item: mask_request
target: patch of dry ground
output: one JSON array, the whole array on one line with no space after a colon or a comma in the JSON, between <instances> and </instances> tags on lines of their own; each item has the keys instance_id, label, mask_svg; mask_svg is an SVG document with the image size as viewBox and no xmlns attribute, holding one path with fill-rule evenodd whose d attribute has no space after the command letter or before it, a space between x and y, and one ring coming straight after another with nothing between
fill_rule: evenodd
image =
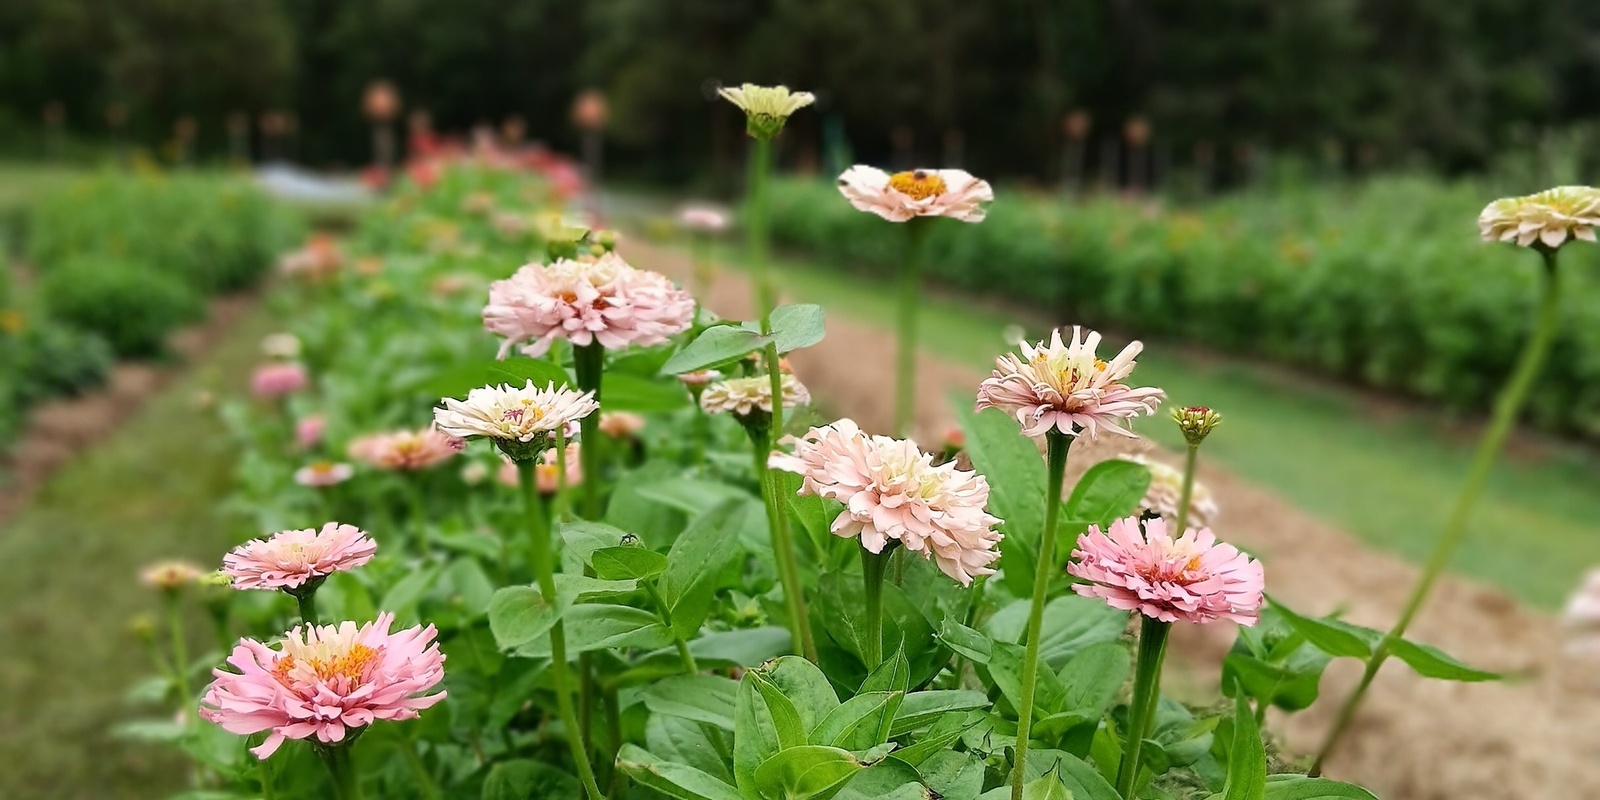
<instances>
[{"instance_id":1,"label":"patch of dry ground","mask_svg":"<svg viewBox=\"0 0 1600 800\"><path fill-rule=\"evenodd\" d=\"M1412 638L1434 644L1473 665L1525 675L1505 683L1465 684L1423 680L1394 660L1381 673L1340 754L1329 764L1328 775L1361 782L1388 800L1433 800L1600 797L1600 694L1592 666L1565 659L1557 621L1498 590L1447 576L1413 627ZM1414 565L1366 546L1351 535L1222 470L1202 465L1199 475L1222 507L1222 536L1260 555L1267 568L1269 590L1299 611L1321 613L1344 609L1349 620L1381 629L1393 623L1418 572ZM791 357L806 384L869 430L888 430L892 417L893 339L886 325L830 315L826 340ZM929 442L954 422L945 399L953 392L971 392L984 374L922 354L919 362L917 431ZM1288 750L1314 749L1359 674L1359 664L1336 662L1323 682L1323 702L1306 713L1272 720ZM1191 654L1186 670L1213 670L1233 637L1222 625L1205 630L1181 627L1178 651ZM750 317L751 289L744 275L722 271L705 302L718 313L735 318ZM686 281L690 266L682 253L634 240L626 247L631 258ZM1073 450L1076 469L1118 452L1104 444ZM1215 674L1190 678L1215 682Z\"/></svg>"}]
</instances>

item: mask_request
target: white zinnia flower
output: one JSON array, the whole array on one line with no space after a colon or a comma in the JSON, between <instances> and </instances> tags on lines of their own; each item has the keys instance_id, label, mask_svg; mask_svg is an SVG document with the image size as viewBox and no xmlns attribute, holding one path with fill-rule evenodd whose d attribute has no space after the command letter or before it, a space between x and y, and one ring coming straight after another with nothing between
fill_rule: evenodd
<instances>
[{"instance_id":1,"label":"white zinnia flower","mask_svg":"<svg viewBox=\"0 0 1600 800\"><path fill-rule=\"evenodd\" d=\"M788 117L801 108L811 105L816 99L811 92L792 92L786 86L766 87L746 83L737 88L720 88L717 93L744 111L747 117L747 131L751 136L761 139L769 139L781 131Z\"/></svg>"},{"instance_id":2,"label":"white zinnia flower","mask_svg":"<svg viewBox=\"0 0 1600 800\"><path fill-rule=\"evenodd\" d=\"M769 374L722 381L709 385L701 396L701 407L708 413L730 413L742 416L758 410L770 413L773 409L771 386ZM781 378L783 408L791 407L810 403L810 396L806 387L792 374L783 374Z\"/></svg>"},{"instance_id":3,"label":"white zinnia flower","mask_svg":"<svg viewBox=\"0 0 1600 800\"><path fill-rule=\"evenodd\" d=\"M962 170L941 170L919 169L891 174L868 166L856 165L842 173L838 179L839 190L858 210L867 211L892 222L904 222L919 216L944 216L967 222L981 222L986 216L984 205L995 198L988 183Z\"/></svg>"},{"instance_id":4,"label":"white zinnia flower","mask_svg":"<svg viewBox=\"0 0 1600 800\"><path fill-rule=\"evenodd\" d=\"M1548 248L1556 248L1565 242L1569 234L1575 239L1596 242L1595 228L1600 226L1600 189L1583 186L1563 186L1523 197L1499 199L1488 205L1479 216L1480 233L1484 241L1515 242L1517 246L1528 247L1537 242Z\"/></svg>"},{"instance_id":5,"label":"white zinnia flower","mask_svg":"<svg viewBox=\"0 0 1600 800\"><path fill-rule=\"evenodd\" d=\"M465 399L443 398L444 408L435 408L435 423L440 431L459 438L485 437L497 440L527 443L547 437L553 440L555 431L596 411L599 407L591 392L580 392L551 384L539 390L530 379L524 387L516 388L506 385L481 387L470 391Z\"/></svg>"}]
</instances>

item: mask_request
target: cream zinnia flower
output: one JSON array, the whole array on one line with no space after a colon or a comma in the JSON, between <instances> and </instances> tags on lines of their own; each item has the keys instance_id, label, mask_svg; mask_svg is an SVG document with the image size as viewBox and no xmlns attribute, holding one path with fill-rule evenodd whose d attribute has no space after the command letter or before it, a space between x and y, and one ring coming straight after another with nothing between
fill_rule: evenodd
<instances>
[{"instance_id":1,"label":"cream zinnia flower","mask_svg":"<svg viewBox=\"0 0 1600 800\"><path fill-rule=\"evenodd\" d=\"M1176 523L1182 491L1183 472L1166 464L1136 454L1125 456L1127 460L1146 466L1151 475L1151 483L1139 505L1143 511ZM1218 516L1218 506L1210 491L1197 480L1192 487L1187 520L1187 527L1210 528Z\"/></svg>"},{"instance_id":2,"label":"cream zinnia flower","mask_svg":"<svg viewBox=\"0 0 1600 800\"><path fill-rule=\"evenodd\" d=\"M974 223L982 221L987 214L984 205L995 198L989 184L962 170L939 170L919 169L891 174L875 168L856 164L838 177L838 185L841 192L856 209L873 213L891 222L904 222L919 216L943 216Z\"/></svg>"},{"instance_id":3,"label":"cream zinnia flower","mask_svg":"<svg viewBox=\"0 0 1600 800\"><path fill-rule=\"evenodd\" d=\"M701 408L708 413L730 413L742 416L758 410L770 413L772 409L772 398L770 376L761 375L750 377L732 379L710 384L701 395ZM782 378L782 405L786 408L810 403L809 391L793 374L783 374Z\"/></svg>"},{"instance_id":4,"label":"cream zinnia flower","mask_svg":"<svg viewBox=\"0 0 1600 800\"><path fill-rule=\"evenodd\" d=\"M1514 242L1517 246L1528 247L1537 243L1548 248L1557 248L1569 237L1592 242L1596 241L1595 227L1600 226L1600 189L1583 186L1564 186L1522 197L1500 199L1489 204L1480 215L1478 223L1483 241Z\"/></svg>"},{"instance_id":5,"label":"cream zinnia flower","mask_svg":"<svg viewBox=\"0 0 1600 800\"><path fill-rule=\"evenodd\" d=\"M599 407L591 392L580 392L550 384L539 390L530 379L524 387L516 388L506 385L481 387L470 391L465 399L443 398L444 408L434 408L436 426L440 431L458 438L486 437L501 442L514 442L537 445L537 450L554 441L557 430L595 412Z\"/></svg>"},{"instance_id":6,"label":"cream zinnia flower","mask_svg":"<svg viewBox=\"0 0 1600 800\"><path fill-rule=\"evenodd\" d=\"M1072 437L1085 430L1095 439L1102 428L1130 438L1134 436L1118 424L1141 414L1152 415L1165 394L1154 387L1134 388L1121 383L1131 374L1143 345L1135 340L1108 363L1095 357L1101 334L1074 326L1071 343L1064 342L1059 329L1053 332L1051 341L1033 346L1022 343L1020 356L1012 353L997 359L997 368L979 387L976 409L999 408L1018 419L1026 436L1040 436L1053 429Z\"/></svg>"},{"instance_id":7,"label":"cream zinnia flower","mask_svg":"<svg viewBox=\"0 0 1600 800\"><path fill-rule=\"evenodd\" d=\"M717 93L744 111L747 117L747 131L750 136L763 140L771 138L781 131L789 116L801 108L811 105L816 99L811 92L791 92L786 86L766 87L746 83L737 88L720 88Z\"/></svg>"},{"instance_id":8,"label":"cream zinnia flower","mask_svg":"<svg viewBox=\"0 0 1600 800\"><path fill-rule=\"evenodd\" d=\"M831 498L846 505L829 527L835 535L845 538L859 537L862 547L876 555L895 542L936 564L946 575L968 586L976 576L994 574L990 565L1001 556L997 548L1003 536L992 528L1002 521L985 512L989 489L986 478L948 463L935 466L931 455L921 452L913 441L866 435L852 420L843 419L824 427L813 428L798 440L794 456L774 452L769 458L770 466L803 476L799 494Z\"/></svg>"}]
</instances>

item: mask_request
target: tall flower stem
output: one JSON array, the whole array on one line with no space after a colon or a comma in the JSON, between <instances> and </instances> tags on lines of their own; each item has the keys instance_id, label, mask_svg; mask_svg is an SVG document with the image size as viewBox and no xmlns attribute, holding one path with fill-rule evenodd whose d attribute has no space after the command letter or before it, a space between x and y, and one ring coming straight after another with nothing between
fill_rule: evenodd
<instances>
[{"instance_id":1,"label":"tall flower stem","mask_svg":"<svg viewBox=\"0 0 1600 800\"><path fill-rule=\"evenodd\" d=\"M582 504L581 516L585 519L596 520L602 516L600 487L601 437L598 430L599 412L582 417L580 421L580 463L584 474L581 486ZM601 392L604 363L604 348L597 343L573 347L576 376L580 390L593 393L593 398L597 404L602 404Z\"/></svg>"},{"instance_id":2,"label":"tall flower stem","mask_svg":"<svg viewBox=\"0 0 1600 800\"><path fill-rule=\"evenodd\" d=\"M772 447L773 428L761 429L759 425L747 426L754 451L754 466L759 480L763 502L768 518L774 557L789 613L792 644L808 659L816 663L817 656L792 541L788 527L787 511L779 484L780 476L778 471L768 468L766 461ZM773 399L775 409L781 406L781 394Z\"/></svg>"},{"instance_id":3,"label":"tall flower stem","mask_svg":"<svg viewBox=\"0 0 1600 800\"><path fill-rule=\"evenodd\" d=\"M873 553L865 548L861 548L867 639L863 644L865 665L869 672L877 668L883 661L882 589L887 565L894 551L886 547L885 552Z\"/></svg>"},{"instance_id":4,"label":"tall flower stem","mask_svg":"<svg viewBox=\"0 0 1600 800\"><path fill-rule=\"evenodd\" d=\"M175 688L178 693L181 713L186 720L192 716L190 706L193 697L190 692L186 636L179 592L168 592L169 631L173 653L173 660Z\"/></svg>"},{"instance_id":5,"label":"tall flower stem","mask_svg":"<svg viewBox=\"0 0 1600 800\"><path fill-rule=\"evenodd\" d=\"M1178 507L1176 523L1176 530L1171 534L1175 537L1180 537L1186 531L1195 479L1199 443L1188 444L1185 466Z\"/></svg>"},{"instance_id":6,"label":"tall flower stem","mask_svg":"<svg viewBox=\"0 0 1600 800\"><path fill-rule=\"evenodd\" d=\"M1159 698L1161 670L1171 625L1150 617L1142 616L1135 679L1122 758L1117 775L1117 789L1122 797L1131 799L1140 767L1142 743L1154 716Z\"/></svg>"},{"instance_id":7,"label":"tall flower stem","mask_svg":"<svg viewBox=\"0 0 1600 800\"><path fill-rule=\"evenodd\" d=\"M770 312L774 304L774 291L768 263L769 239L766 190L772 161L772 148L770 140L758 137L753 139L752 157L749 169L745 224L746 228L747 260L754 277L756 308L763 320L763 333L770 332Z\"/></svg>"},{"instance_id":8,"label":"tall flower stem","mask_svg":"<svg viewBox=\"0 0 1600 800\"><path fill-rule=\"evenodd\" d=\"M907 222L907 254L900 276L897 342L897 372L895 404L895 424L896 436L908 437L915 422L916 332L921 298L921 287L923 251L927 220L912 219Z\"/></svg>"},{"instance_id":9,"label":"tall flower stem","mask_svg":"<svg viewBox=\"0 0 1600 800\"><path fill-rule=\"evenodd\" d=\"M1051 579L1057 570L1055 551L1056 532L1067 458L1072 438L1053 428L1046 435L1048 463L1044 525L1040 534L1030 612L1027 622L1024 660L1016 746L1016 756L1012 777L1012 800L1021 800L1026 776L1025 767L1033 716L1043 612Z\"/></svg>"},{"instance_id":10,"label":"tall flower stem","mask_svg":"<svg viewBox=\"0 0 1600 800\"><path fill-rule=\"evenodd\" d=\"M567 661L564 623L558 618L549 633L551 646L551 671L559 714L578 775L589 800L600 800L604 797L597 785L574 707L572 695L572 681ZM526 522L532 541L532 557L541 594L551 603L556 596L553 560L551 550L549 522L535 480L536 466L534 460L522 460L517 463L519 483L523 496Z\"/></svg>"},{"instance_id":11,"label":"tall flower stem","mask_svg":"<svg viewBox=\"0 0 1600 800\"><path fill-rule=\"evenodd\" d=\"M647 593L651 600L656 606L663 623L668 630L673 631L674 643L686 674L697 674L699 670L696 660L690 651L686 642L674 629L670 609L664 598L652 582L642 582Z\"/></svg>"},{"instance_id":12,"label":"tall flower stem","mask_svg":"<svg viewBox=\"0 0 1600 800\"><path fill-rule=\"evenodd\" d=\"M1319 775L1351 723L1373 681L1390 654L1393 643L1402 639L1460 544L1495 461L1514 425L1548 354L1559 321L1560 303L1560 284L1556 249L1540 249L1545 264L1543 286L1532 335L1520 354L1509 382L1497 398L1489 425L1479 442L1465 482L1419 579L1412 591L1397 622L1376 647L1356 688L1343 705L1310 770L1312 776Z\"/></svg>"}]
</instances>

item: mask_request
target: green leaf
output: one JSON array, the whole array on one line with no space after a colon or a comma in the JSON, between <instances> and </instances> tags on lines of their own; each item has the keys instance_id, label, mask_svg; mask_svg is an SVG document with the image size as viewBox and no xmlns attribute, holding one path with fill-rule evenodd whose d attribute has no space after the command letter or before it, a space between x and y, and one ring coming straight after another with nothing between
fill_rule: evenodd
<instances>
[{"instance_id":1,"label":"green leaf","mask_svg":"<svg viewBox=\"0 0 1600 800\"><path fill-rule=\"evenodd\" d=\"M784 656L764 664L755 671L780 691L793 705L800 717L804 730L809 731L814 729L822 719L840 705L836 694L825 674L809 660L798 656Z\"/></svg>"},{"instance_id":2,"label":"green leaf","mask_svg":"<svg viewBox=\"0 0 1600 800\"><path fill-rule=\"evenodd\" d=\"M1251 698L1290 710L1302 710L1315 701L1319 692L1322 670L1301 671L1287 665L1270 663L1244 653L1235 652L1227 654L1223 662L1223 685L1230 693L1235 686L1241 687ZM1306 647L1326 659L1327 655L1318 649Z\"/></svg>"},{"instance_id":3,"label":"green leaf","mask_svg":"<svg viewBox=\"0 0 1600 800\"><path fill-rule=\"evenodd\" d=\"M670 411L689 406L693 399L678 381L667 382L646 377L607 370L603 375L601 396L604 408L608 411L659 412Z\"/></svg>"},{"instance_id":4,"label":"green leaf","mask_svg":"<svg viewBox=\"0 0 1600 800\"><path fill-rule=\"evenodd\" d=\"M494 584L476 559L468 558L458 558L451 563L447 570L447 576L455 594L472 618L480 617L487 612L495 591Z\"/></svg>"},{"instance_id":5,"label":"green leaf","mask_svg":"<svg viewBox=\"0 0 1600 800\"><path fill-rule=\"evenodd\" d=\"M765 796L787 800L827 800L840 792L847 781L866 766L848 751L832 747L806 745L784 749L761 764L754 774L756 788Z\"/></svg>"},{"instance_id":6,"label":"green leaf","mask_svg":"<svg viewBox=\"0 0 1600 800\"><path fill-rule=\"evenodd\" d=\"M825 337L824 311L822 306L813 304L790 304L774 308L770 318L772 335L779 353L787 353L817 344ZM760 334L760 321L742 322L740 327L747 331Z\"/></svg>"},{"instance_id":7,"label":"green leaf","mask_svg":"<svg viewBox=\"0 0 1600 800\"><path fill-rule=\"evenodd\" d=\"M915 768L899 759L897 752L895 757L888 758L861 771L848 781L834 800L934 800L936 795L931 794Z\"/></svg>"},{"instance_id":8,"label":"green leaf","mask_svg":"<svg viewBox=\"0 0 1600 800\"><path fill-rule=\"evenodd\" d=\"M1068 711L1079 711L1098 719L1111 707L1131 668L1131 657L1128 649L1121 641L1099 643L1085 648L1069 659L1057 676L1065 690L1061 708Z\"/></svg>"},{"instance_id":9,"label":"green leaf","mask_svg":"<svg viewBox=\"0 0 1600 800\"><path fill-rule=\"evenodd\" d=\"M417 604L421 598L434 584L442 569L442 565L438 565L409 573L394 585L383 597L378 607L394 614L397 621L403 623L414 620Z\"/></svg>"},{"instance_id":10,"label":"green leaf","mask_svg":"<svg viewBox=\"0 0 1600 800\"><path fill-rule=\"evenodd\" d=\"M807 730L793 704L756 669L746 671L739 685L735 706L734 767L735 782L741 793L749 798L757 796L755 772L765 761L785 748L805 744Z\"/></svg>"},{"instance_id":11,"label":"green leaf","mask_svg":"<svg viewBox=\"0 0 1600 800\"><path fill-rule=\"evenodd\" d=\"M1364 661L1371 657L1374 645L1384 636L1381 632L1344 623L1331 618L1314 619L1301 616L1270 597L1271 605L1280 612L1292 627L1315 646L1333 656L1358 658Z\"/></svg>"},{"instance_id":12,"label":"green leaf","mask_svg":"<svg viewBox=\"0 0 1600 800\"><path fill-rule=\"evenodd\" d=\"M966 712L950 712L937 717L931 728L918 738L916 742L895 751L895 758L914 766L918 765L934 755L949 749L960 739L965 732L979 724L984 719L982 714Z\"/></svg>"},{"instance_id":13,"label":"green leaf","mask_svg":"<svg viewBox=\"0 0 1600 800\"><path fill-rule=\"evenodd\" d=\"M722 753L728 752L728 740L731 735L710 725L668 715L651 714L645 722L643 747L663 761L692 767L731 785L733 781L730 763L724 760Z\"/></svg>"},{"instance_id":14,"label":"green leaf","mask_svg":"<svg viewBox=\"0 0 1600 800\"><path fill-rule=\"evenodd\" d=\"M1016 709L1020 711L1023 687L1023 674L1026 652L1023 646L1006 642L995 642L988 668L995 684ZM1065 691L1056 674L1044 666L1040 657L1040 667L1037 671L1033 701L1036 719L1045 717L1060 710Z\"/></svg>"},{"instance_id":15,"label":"green leaf","mask_svg":"<svg viewBox=\"0 0 1600 800\"><path fill-rule=\"evenodd\" d=\"M630 534L626 531L608 524L589 521L562 522L557 529L557 533L564 544L562 554L564 563L569 559L576 559L575 564L589 564L592 553L600 549L623 546Z\"/></svg>"},{"instance_id":16,"label":"green leaf","mask_svg":"<svg viewBox=\"0 0 1600 800\"><path fill-rule=\"evenodd\" d=\"M662 374L675 375L720 366L736 360L775 341L773 337L763 336L758 332L731 325L715 325L704 330L691 342L668 359L661 367Z\"/></svg>"},{"instance_id":17,"label":"green leaf","mask_svg":"<svg viewBox=\"0 0 1600 800\"><path fill-rule=\"evenodd\" d=\"M905 692L909 689L910 668L902 642L893 656L887 659L871 672L858 690L858 694L873 692Z\"/></svg>"},{"instance_id":18,"label":"green leaf","mask_svg":"<svg viewBox=\"0 0 1600 800\"><path fill-rule=\"evenodd\" d=\"M1075 800L1073 795L1053 771L1024 783L1022 795L1023 800ZM1011 784L1009 783L981 795L979 800L1008 800L1011 796Z\"/></svg>"},{"instance_id":19,"label":"green leaf","mask_svg":"<svg viewBox=\"0 0 1600 800\"><path fill-rule=\"evenodd\" d=\"M1405 663L1421 676L1428 678L1464 682L1477 682L1499 680L1504 676L1495 673L1477 669L1466 665L1435 647L1406 640L1394 640L1389 647L1390 653Z\"/></svg>"},{"instance_id":20,"label":"green leaf","mask_svg":"<svg viewBox=\"0 0 1600 800\"><path fill-rule=\"evenodd\" d=\"M888 692L870 692L857 695L834 708L818 722L808 738L811 743L831 746L853 751L867 750L887 742L892 722L905 696L902 691Z\"/></svg>"},{"instance_id":21,"label":"green leaf","mask_svg":"<svg viewBox=\"0 0 1600 800\"><path fill-rule=\"evenodd\" d=\"M938 793L942 800L973 800L981 793L986 766L983 760L971 753L945 750L934 754L922 763L919 770L927 787Z\"/></svg>"},{"instance_id":22,"label":"green leaf","mask_svg":"<svg viewBox=\"0 0 1600 800\"><path fill-rule=\"evenodd\" d=\"M662 761L650 753L632 744L624 744L618 752L617 766L637 783L678 800L743 800L741 793L732 786L714 776L690 766ZM564 795L520 795L518 800L531 797L578 796L569 793Z\"/></svg>"},{"instance_id":23,"label":"green leaf","mask_svg":"<svg viewBox=\"0 0 1600 800\"><path fill-rule=\"evenodd\" d=\"M1129 516L1137 509L1149 486L1151 479L1149 468L1141 464L1120 460L1107 460L1094 465L1079 479L1063 510L1066 518L1104 526L1115 520Z\"/></svg>"},{"instance_id":24,"label":"green leaf","mask_svg":"<svg viewBox=\"0 0 1600 800\"><path fill-rule=\"evenodd\" d=\"M495 360L457 365L421 380L415 387L416 391L443 397L461 398L473 389L504 384L521 389L530 380L541 389L553 383L558 387L569 385L570 379L565 369L551 362L535 358L513 357L505 360Z\"/></svg>"},{"instance_id":25,"label":"green leaf","mask_svg":"<svg viewBox=\"0 0 1600 800\"><path fill-rule=\"evenodd\" d=\"M1061 753L1056 765L1056 771L1059 778L1070 791L1073 800L1121 800L1114 787L1091 765L1076 756L1066 753Z\"/></svg>"},{"instance_id":26,"label":"green leaf","mask_svg":"<svg viewBox=\"0 0 1600 800\"><path fill-rule=\"evenodd\" d=\"M951 619L946 618L942 623L939 638L958 655L979 664L989 664L991 659L994 643L988 636Z\"/></svg>"},{"instance_id":27,"label":"green leaf","mask_svg":"<svg viewBox=\"0 0 1600 800\"><path fill-rule=\"evenodd\" d=\"M675 716L712 725L732 732L736 726L734 717L739 683L724 677L704 674L671 676L658 681L644 689L641 696L645 705L652 713Z\"/></svg>"},{"instance_id":28,"label":"green leaf","mask_svg":"<svg viewBox=\"0 0 1600 800\"><path fill-rule=\"evenodd\" d=\"M667 568L668 561L667 556L639 546L618 546L599 549L591 552L589 562L593 567L597 577L610 580L649 580L660 574Z\"/></svg>"},{"instance_id":29,"label":"green leaf","mask_svg":"<svg viewBox=\"0 0 1600 800\"><path fill-rule=\"evenodd\" d=\"M496 764L490 771L484 783L481 797L485 800L524 800L529 797L575 796L581 789L573 777L552 766L531 760L517 759Z\"/></svg>"},{"instance_id":30,"label":"green leaf","mask_svg":"<svg viewBox=\"0 0 1600 800\"><path fill-rule=\"evenodd\" d=\"M1235 700L1235 713L1233 719L1233 739L1229 750L1225 785L1223 791L1223 800L1264 800L1267 775L1266 752L1253 714L1243 691L1238 691Z\"/></svg>"},{"instance_id":31,"label":"green leaf","mask_svg":"<svg viewBox=\"0 0 1600 800\"><path fill-rule=\"evenodd\" d=\"M1068 594L1056 598L1047 603L1042 616L1042 634L1039 650L1041 658L1053 669L1060 669L1068 659L1090 645L1118 640L1127 626L1129 612L1114 609L1097 599ZM1018 600L1004 607L985 624L985 632L996 641L1021 643L1030 607L1029 600Z\"/></svg>"},{"instance_id":32,"label":"green leaf","mask_svg":"<svg viewBox=\"0 0 1600 800\"><path fill-rule=\"evenodd\" d=\"M497 644L503 650L513 649L529 643L546 634L554 624L564 607L558 603L548 603L536 587L528 586L514 586L499 589L492 596L488 612L490 628Z\"/></svg>"},{"instance_id":33,"label":"green leaf","mask_svg":"<svg viewBox=\"0 0 1600 800\"><path fill-rule=\"evenodd\" d=\"M1301 775L1278 774L1267 777L1264 796L1266 800L1379 800L1373 793L1359 786L1320 778L1312 778Z\"/></svg>"},{"instance_id":34,"label":"green leaf","mask_svg":"<svg viewBox=\"0 0 1600 800\"><path fill-rule=\"evenodd\" d=\"M899 736L933 723L942 716L954 712L964 712L976 709L987 708L991 705L985 693L969 690L935 690L908 693L904 698L891 727L891 736Z\"/></svg>"},{"instance_id":35,"label":"green leaf","mask_svg":"<svg viewBox=\"0 0 1600 800\"><path fill-rule=\"evenodd\" d=\"M566 609L560 617L565 626L567 651L571 654L603 649L629 647L651 649L664 646L672 641L671 632L662 624L654 613L633 607L598 603L581 603ZM551 655L549 637L538 637L520 646L516 654L525 657L547 657Z\"/></svg>"},{"instance_id":36,"label":"green leaf","mask_svg":"<svg viewBox=\"0 0 1600 800\"><path fill-rule=\"evenodd\" d=\"M704 622L711 609L721 576L727 567L742 556L743 550L733 544L733 534L749 515L758 509L756 502L746 497L722 502L696 518L673 544L666 557L667 564L659 580L660 592L670 611L674 634L685 639L693 638Z\"/></svg>"},{"instance_id":37,"label":"green leaf","mask_svg":"<svg viewBox=\"0 0 1600 800\"><path fill-rule=\"evenodd\" d=\"M976 470L986 477L991 489L987 510L1004 521L999 527L1005 536L1001 544L1004 583L1016 597L1029 597L1031 593L1043 517L1047 478L1044 460L1034 443L1022 435L1017 421L996 409L975 413L969 399L964 399L956 411L966 438L966 450Z\"/></svg>"}]
</instances>

